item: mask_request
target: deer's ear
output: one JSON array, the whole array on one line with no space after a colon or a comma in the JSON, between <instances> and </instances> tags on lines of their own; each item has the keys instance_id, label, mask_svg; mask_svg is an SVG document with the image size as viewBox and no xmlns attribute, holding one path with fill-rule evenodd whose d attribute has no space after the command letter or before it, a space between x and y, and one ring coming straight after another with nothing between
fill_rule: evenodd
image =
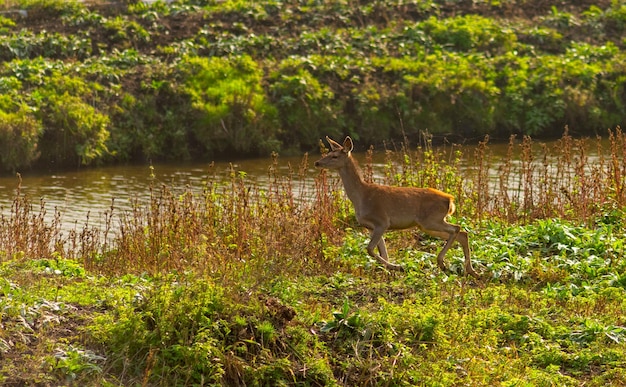
<instances>
[{"instance_id":1,"label":"deer's ear","mask_svg":"<svg viewBox=\"0 0 626 387\"><path fill-rule=\"evenodd\" d=\"M326 136L326 140L327 140L330 146L332 151L339 150L343 149L343 147L338 143L331 139L330 137Z\"/></svg>"},{"instance_id":2,"label":"deer's ear","mask_svg":"<svg viewBox=\"0 0 626 387\"><path fill-rule=\"evenodd\" d=\"M353 144L352 139L348 136L347 136L344 141L343 148L344 148L344 152L348 153L352 151L353 149Z\"/></svg>"}]
</instances>

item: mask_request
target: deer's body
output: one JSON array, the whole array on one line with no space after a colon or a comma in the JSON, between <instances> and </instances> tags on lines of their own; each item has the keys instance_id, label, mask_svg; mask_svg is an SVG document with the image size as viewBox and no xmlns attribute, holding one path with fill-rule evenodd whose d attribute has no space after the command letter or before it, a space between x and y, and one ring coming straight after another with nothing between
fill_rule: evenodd
<instances>
[{"instance_id":1,"label":"deer's body","mask_svg":"<svg viewBox=\"0 0 626 387\"><path fill-rule=\"evenodd\" d=\"M443 259L448 249L455 240L462 245L465 257L465 270L467 274L478 276L472 267L467 233L458 226L447 222L446 217L455 211L453 196L432 188L394 187L365 182L362 177L358 166L351 153L353 147L352 140L348 136L344 141L343 146L327 137L332 150L325 156L314 163L318 167L338 170L347 195L354 205L357 221L363 226L371 230L371 239L367 248L368 253L390 269L402 270L401 266L389 262L383 234L388 230L416 227L433 236L446 239L446 243L437 258L438 265L442 270L446 270ZM379 255L374 251L378 248Z\"/></svg>"}]
</instances>

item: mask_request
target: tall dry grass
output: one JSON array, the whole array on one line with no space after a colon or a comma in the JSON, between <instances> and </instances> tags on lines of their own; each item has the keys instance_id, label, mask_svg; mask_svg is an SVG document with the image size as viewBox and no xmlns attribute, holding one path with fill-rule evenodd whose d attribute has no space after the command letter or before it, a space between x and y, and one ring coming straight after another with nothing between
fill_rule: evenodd
<instances>
[{"instance_id":1,"label":"tall dry grass","mask_svg":"<svg viewBox=\"0 0 626 387\"><path fill-rule=\"evenodd\" d=\"M208 179L199 192L191 186L176 194L169 186L152 186L148 205L136 201L131 211L118 212L114 200L106 214L104 231L89 225L89 221L65 235L61 232L60 215L56 210L52 221L46 221L47 208L43 202L35 204L18 189L11 209L0 217L0 260L65 257L82 261L88 270L105 274L193 272L213 277L233 286L243 283L253 286L282 275L333 272L341 264L324 256L323 249L327 243L339 243L347 226L355 226L349 203L335 173L326 171L311 173L307 155L285 175L278 173L278 159L276 155L268 169L269 185L260 187L243 173L231 169L230 180ZM614 211L623 215L626 204L626 135L619 127L609 132L608 139L575 139L566 132L553 147L539 143L528 137L519 139L511 137L505 154L496 157L491 150L488 137L472 150L458 146L433 147L427 136L416 149L404 144L397 150L385 152L385 161L382 173L377 175L373 161L373 148L366 154L363 170L366 179L388 184L437 187L456 195L459 215L474 227L493 220L514 223L526 223L538 218L560 217L588 224Z\"/></svg>"},{"instance_id":2,"label":"tall dry grass","mask_svg":"<svg viewBox=\"0 0 626 387\"><path fill-rule=\"evenodd\" d=\"M99 258L89 263L88 268L110 273L193 271L221 279L225 283L232 283L263 281L281 274L316 272L332 270L333 266L325 260L321 250L323 239L335 232L333 221L334 211L327 179L323 176L316 178L313 192L306 186L308 159L305 155L300 166L283 176L278 174L278 160L276 156L268 169L269 185L261 187L248 179L246 175L231 168L230 178L226 183L214 178L204 184L201 195L194 192L190 187L176 196L168 186L152 187L148 207L136 204L131 212L122 216L118 234L112 243L113 249L100 252Z\"/></svg>"},{"instance_id":3,"label":"tall dry grass","mask_svg":"<svg viewBox=\"0 0 626 387\"><path fill-rule=\"evenodd\" d=\"M486 166L481 162L470 179L469 192L477 197L473 211L477 219L501 219L514 223L522 222L526 223L538 218L562 218L584 223L588 223L607 212L616 209L623 209L626 204L623 179L626 174L626 157L625 144L626 136L619 127L609 133L608 142L599 137L592 139L575 139L566 132L552 147L534 141L525 135L519 143L514 136L510 138L507 155L499 165ZM482 152L488 156L488 144L484 144Z\"/></svg>"},{"instance_id":4,"label":"tall dry grass","mask_svg":"<svg viewBox=\"0 0 626 387\"><path fill-rule=\"evenodd\" d=\"M486 220L499 220L514 223L526 223L535 219L557 217L585 223L614 209L623 209L626 205L625 183L626 173L626 134L619 127L608 131L608 138L573 138L566 130L562 137L551 146L538 142L527 136L520 139L511 135L505 154L493 155L488 137L471 148L455 145L434 147L427 134L417 149L411 149L403 145L400 151L388 151L384 177L380 182L385 184L435 187L455 195L461 216L468 218L477 225Z\"/></svg>"}]
</instances>

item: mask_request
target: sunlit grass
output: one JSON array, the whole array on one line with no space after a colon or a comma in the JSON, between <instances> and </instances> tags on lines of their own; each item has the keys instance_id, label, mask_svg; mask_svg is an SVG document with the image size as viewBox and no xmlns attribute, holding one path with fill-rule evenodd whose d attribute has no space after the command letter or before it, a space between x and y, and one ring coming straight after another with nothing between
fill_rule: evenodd
<instances>
[{"instance_id":1,"label":"sunlit grass","mask_svg":"<svg viewBox=\"0 0 626 387\"><path fill-rule=\"evenodd\" d=\"M483 278L479 281L462 277L462 250L453 248L447 258L452 273L446 276L437 269L434 258L442 242L411 232L389 233L390 257L407 268L406 273L388 273L366 254L367 235L356 223L351 205L328 171L309 177L306 157L296 179L271 171L270 187L259 187L237 172L226 183L206 182L203 187L176 193L168 186L153 187L148 205L137 204L120 218L109 216L105 231L88 228L63 235L57 217L50 223L45 220L45 203L34 204L19 192L10 213L0 218L0 307L3 328L0 332L1 383L64 383L118 385L268 384L275 385L603 385L620 382L626 374L626 276L624 236L624 134L614 130L601 158L584 158L584 147L601 145L564 136L558 149L531 155L530 139L511 143L510 157L494 168L487 141L479 147L471 169L461 163L456 152L429 146L387 154L386 183L437 187L455 193L459 207L455 220L470 231L474 265ZM498 170L496 183L483 190L492 170ZM296 189L300 181L315 181L313 190ZM520 177L521 190L512 190L513 175ZM374 178L366 159L363 168L370 179ZM550 158L550 175L544 167L543 158ZM112 222L120 225L118 233L112 233Z\"/></svg>"}]
</instances>

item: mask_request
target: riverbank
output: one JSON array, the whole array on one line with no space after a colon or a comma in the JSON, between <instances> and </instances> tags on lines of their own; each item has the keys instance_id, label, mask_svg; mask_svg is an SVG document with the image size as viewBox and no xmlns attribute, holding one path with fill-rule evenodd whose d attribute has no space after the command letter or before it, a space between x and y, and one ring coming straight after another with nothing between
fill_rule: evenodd
<instances>
[{"instance_id":1,"label":"riverbank","mask_svg":"<svg viewBox=\"0 0 626 387\"><path fill-rule=\"evenodd\" d=\"M598 187L610 183L619 191L620 181L611 183L600 181L611 176L618 179L622 172L621 131L613 131L610 136L599 138L575 138L566 134L558 139L544 141L528 138L510 138L508 142L495 142L491 139L472 145L453 144L435 145L426 137L417 146L407 142L391 142L380 148L370 148L357 142L355 156L361 163L367 163L368 176L375 182L394 185L435 185L455 193L461 206L471 195L472 185L485 187L479 195L483 213L511 214L507 220L518 221L521 212L512 205L522 205L529 208L539 203L551 203L540 207L546 216L565 217L570 200L590 209L595 207L591 204L606 201L608 193ZM209 186L232 186L232 176L240 176L247 187L265 191L278 181L291 185L296 202L309 202L315 200L315 180L319 173L312 163L320 154L305 155L295 157L257 158L227 162L143 164L87 168L53 173L28 173L18 176L0 176L0 215L9 216L17 190L35 206L43 202L48 210L43 218L52 222L58 210L64 234L78 233L85 224L100 230L105 229L108 213L115 213L111 231L117 232L120 222L118 218L138 205L147 205L154 190L164 186L170 187L177 195L189 190L198 195ZM462 178L452 183L432 169L433 157L446 164L450 172ZM573 179L579 179L576 186L566 193L561 188L569 185ZM406 154L408 159L398 158L397 154ZM559 199L553 203L550 197Z\"/></svg>"},{"instance_id":2,"label":"riverbank","mask_svg":"<svg viewBox=\"0 0 626 387\"><path fill-rule=\"evenodd\" d=\"M9 172L123 163L131 161L208 161L228 155L269 157L270 153L293 154L316 151L320 137L349 135L365 144L380 147L386 141L408 139L416 143L425 131L440 139L481 139L487 134L507 139L510 134L552 137L562 133L566 125L574 135L596 135L624 123L624 12L621 3L606 1L555 4L541 0L497 2L475 1L364 2L357 7L341 2L300 3L267 1L216 2L190 1L167 3L120 2L118 8L99 2L21 0L13 3L27 10L27 18L13 14L0 17L0 31L6 43L0 47L2 97L0 101L0 140L7 150L0 153L0 169Z\"/></svg>"},{"instance_id":3,"label":"riverbank","mask_svg":"<svg viewBox=\"0 0 626 387\"><path fill-rule=\"evenodd\" d=\"M446 257L451 273L443 274L434 260L443 242L408 231L387 234L389 257L406 268L404 273L386 272L364 252L368 236L356 223L352 207L328 172L316 175L312 200L296 204L297 181L275 175L268 188L248 184L245 175L234 173L228 182L207 183L201 193L160 185L151 189L150 202L108 222L119 222L121 232L114 238L106 238L107 231L86 227L66 236L55 232L57 225L46 221L38 207L22 197L16 198L11 215L0 218L0 285L2 312L0 381L6 385L241 385L431 385L618 385L626 375L625 268L626 203L623 198L625 134L616 132L602 158L586 159L580 143L565 135L560 141L549 171L556 180L545 180L544 161L531 159L529 140L520 144L526 151L518 164L503 162L496 191L486 192L483 173L489 164L487 142L474 153L474 177L469 177L451 155L429 147L386 155L395 161L383 177L393 184L436 187L455 194L458 206L453 221L468 230L479 280L462 277L463 253L456 245ZM505 184L509 173L522 174L522 184L547 188L513 196ZM365 176L372 176L367 154L362 164Z\"/></svg>"}]
</instances>

